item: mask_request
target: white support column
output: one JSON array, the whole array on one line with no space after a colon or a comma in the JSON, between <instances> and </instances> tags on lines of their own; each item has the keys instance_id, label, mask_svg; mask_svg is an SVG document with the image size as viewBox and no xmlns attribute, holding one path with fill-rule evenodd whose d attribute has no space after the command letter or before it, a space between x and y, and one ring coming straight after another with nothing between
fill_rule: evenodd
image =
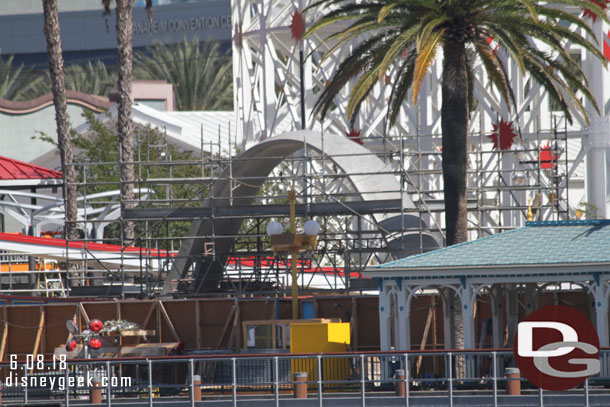
<instances>
[{"instance_id":1,"label":"white support column","mask_svg":"<svg viewBox=\"0 0 610 407\"><path fill-rule=\"evenodd\" d=\"M504 347L504 327L505 313L503 291L501 285L494 285L491 290L490 294L491 300L492 322L492 348L498 349Z\"/></svg>"},{"instance_id":2,"label":"white support column","mask_svg":"<svg viewBox=\"0 0 610 407\"><path fill-rule=\"evenodd\" d=\"M459 295L461 300L463 320L464 338L464 349L475 349L476 347L475 341L474 318L474 298L476 295L473 291L472 285L465 281L459 288ZM474 364L476 359L470 355L465 357L466 365L465 376L466 378L475 377L475 368Z\"/></svg>"},{"instance_id":3,"label":"white support column","mask_svg":"<svg viewBox=\"0 0 610 407\"><path fill-rule=\"evenodd\" d=\"M598 335L600 347L607 347L609 344L609 325L608 320L609 312L608 308L609 306L608 299L610 292L607 281L601 280L599 275L594 275L594 280L592 284L587 287L593 298L593 303L596 319L595 324ZM607 377L610 371L610 361L608 357L601 357L600 360L600 376Z\"/></svg>"},{"instance_id":4,"label":"white support column","mask_svg":"<svg viewBox=\"0 0 610 407\"><path fill-rule=\"evenodd\" d=\"M383 351L392 350L393 342L395 350L403 347L403 338L406 338L403 321L406 310L404 306L406 302L402 293L394 280L384 280L380 288L379 297L380 344L380 349ZM389 379L392 375L393 371L388 358L384 358L381 367L382 379ZM403 308L401 313L401 303ZM394 302L391 298L395 298Z\"/></svg>"},{"instance_id":5,"label":"white support column","mask_svg":"<svg viewBox=\"0 0 610 407\"><path fill-rule=\"evenodd\" d=\"M380 350L390 350L391 345L390 330L390 288L385 286L385 282L383 282L380 287L379 292L379 307L380 339Z\"/></svg>"},{"instance_id":6,"label":"white support column","mask_svg":"<svg viewBox=\"0 0 610 407\"><path fill-rule=\"evenodd\" d=\"M595 281L593 289L593 295L595 303L596 319L596 326L600 343L600 347L605 347L609 346L609 338L608 309L608 286L606 282L602 281Z\"/></svg>"},{"instance_id":7,"label":"white support column","mask_svg":"<svg viewBox=\"0 0 610 407\"><path fill-rule=\"evenodd\" d=\"M398 308L398 327L397 334L398 332L397 350L411 350L410 325L410 291L405 287L399 287L397 308Z\"/></svg>"},{"instance_id":8,"label":"white support column","mask_svg":"<svg viewBox=\"0 0 610 407\"><path fill-rule=\"evenodd\" d=\"M605 107L609 94L608 90L609 84L607 71L601 67L601 63L589 53L585 53L585 59L584 64L589 83L593 84L591 91L601 112L601 118L591 104L587 104L587 110L591 120L591 125L589 129L589 136L586 142L589 149L586 158L586 191L588 204L595 205L597 218L606 218L610 214L609 207L610 180L607 174L610 146L610 124L606 116ZM592 25L598 45L603 48L605 42L604 23L600 18Z\"/></svg>"},{"instance_id":9,"label":"white support column","mask_svg":"<svg viewBox=\"0 0 610 407\"><path fill-rule=\"evenodd\" d=\"M491 286L490 292L492 319L492 343L491 347L495 349L504 348L505 320L506 309L504 305L503 285L499 284ZM498 358L496 361L496 372L503 372L505 367L504 358Z\"/></svg>"},{"instance_id":10,"label":"white support column","mask_svg":"<svg viewBox=\"0 0 610 407\"><path fill-rule=\"evenodd\" d=\"M252 100L251 74L248 69L249 55L249 50L243 48L243 29L249 16L245 11L247 0L232 0L232 10L233 33L232 50L233 59L232 68L233 69L234 105L235 117L237 125L235 131L235 144L241 148L245 148L246 140L252 137L252 129L251 116L247 114L250 110L252 104Z\"/></svg>"},{"instance_id":11,"label":"white support column","mask_svg":"<svg viewBox=\"0 0 610 407\"><path fill-rule=\"evenodd\" d=\"M472 287L468 283L464 286L461 286L459 291L462 305L462 310L464 330L464 349L472 349L476 348L475 340L474 321L474 303Z\"/></svg>"},{"instance_id":12,"label":"white support column","mask_svg":"<svg viewBox=\"0 0 610 407\"><path fill-rule=\"evenodd\" d=\"M525 285L525 308L526 316L530 314L537 309L538 305L538 287L536 283L529 283Z\"/></svg>"},{"instance_id":13,"label":"white support column","mask_svg":"<svg viewBox=\"0 0 610 407\"><path fill-rule=\"evenodd\" d=\"M440 288L439 291L441 297L443 301L443 321L444 343L444 349L454 349L454 346L452 338L451 329L452 324L451 321L451 308L452 302L453 290L445 288Z\"/></svg>"},{"instance_id":14,"label":"white support column","mask_svg":"<svg viewBox=\"0 0 610 407\"><path fill-rule=\"evenodd\" d=\"M514 337L516 333L518 322L518 295L517 286L514 284L508 284L507 287L506 298L507 316L508 346L512 348L514 341Z\"/></svg>"},{"instance_id":15,"label":"white support column","mask_svg":"<svg viewBox=\"0 0 610 407\"><path fill-rule=\"evenodd\" d=\"M267 30L267 18L271 11L271 1L260 0L259 29L261 68L260 74L262 78L258 85L261 87L260 91L263 113L263 120L260 139L263 140L272 136L272 124L276 108L275 77L275 70L273 57L270 51L270 46Z\"/></svg>"},{"instance_id":16,"label":"white support column","mask_svg":"<svg viewBox=\"0 0 610 407\"><path fill-rule=\"evenodd\" d=\"M512 178L514 167L513 158L511 154L500 154L500 161L498 165L500 169L500 174L501 180L498 180L501 185L512 185ZM513 191L503 188L501 195L500 207L508 208L517 204L513 200ZM513 211L509 210L500 210L500 216L501 222L504 227L513 225ZM501 105L505 107L505 104Z\"/></svg>"},{"instance_id":17,"label":"white support column","mask_svg":"<svg viewBox=\"0 0 610 407\"><path fill-rule=\"evenodd\" d=\"M586 157L586 186L587 200L589 204L594 206L597 218L606 218L610 212L608 209L610 188L608 186L609 178L607 172L609 155L607 153L610 146L610 118L604 117L591 122L586 141L586 147L588 150Z\"/></svg>"},{"instance_id":18,"label":"white support column","mask_svg":"<svg viewBox=\"0 0 610 407\"><path fill-rule=\"evenodd\" d=\"M316 128L322 130L316 120L313 120L312 113L316 99L313 93L314 87L313 73L317 68L310 57L307 57L313 50L315 46L309 38L307 38L302 40L302 45L305 57L303 74L304 73L303 81L304 81L305 94L304 98L305 102L305 110L307 121L307 129L312 129ZM300 4L298 9L302 11L304 6Z\"/></svg>"}]
</instances>

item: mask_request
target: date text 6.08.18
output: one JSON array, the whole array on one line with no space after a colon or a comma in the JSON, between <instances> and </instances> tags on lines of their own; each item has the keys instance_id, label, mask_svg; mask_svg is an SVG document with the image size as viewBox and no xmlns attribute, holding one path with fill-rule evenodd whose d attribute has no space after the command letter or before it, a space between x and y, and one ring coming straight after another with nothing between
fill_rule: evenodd
<instances>
[{"instance_id":1,"label":"date text 6.08.18","mask_svg":"<svg viewBox=\"0 0 610 407\"><path fill-rule=\"evenodd\" d=\"M28 370L43 371L50 371L65 370L67 367L65 354L59 355L53 355L52 360L45 362L44 359L44 355L40 354L36 355L31 354L27 354L25 361L18 361L18 355L14 354L10 354L10 370L14 370L18 369L18 365L20 364Z\"/></svg>"}]
</instances>

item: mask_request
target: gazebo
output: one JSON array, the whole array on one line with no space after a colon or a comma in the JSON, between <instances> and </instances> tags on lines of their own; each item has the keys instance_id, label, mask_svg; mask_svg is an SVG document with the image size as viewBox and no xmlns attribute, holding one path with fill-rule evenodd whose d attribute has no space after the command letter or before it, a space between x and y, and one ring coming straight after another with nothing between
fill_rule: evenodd
<instances>
[{"instance_id":1,"label":"gazebo","mask_svg":"<svg viewBox=\"0 0 610 407\"><path fill-rule=\"evenodd\" d=\"M416 296L432 292L443 298L445 348L452 348L450 330L452 325L450 308L454 292L458 294L463 320L465 349L476 349L474 309L477 297L483 293L491 298L492 329L492 348L504 347L504 332L506 325L510 346L518 323L519 295L524 299L522 309L527 314L536 309L539 295L551 288L560 290L562 286L578 286L588 298L589 312L597 329L601 346L608 346L608 303L610 276L610 219L543 222L529 222L523 227L469 242L402 259L367 269L365 275L373 278L379 289L380 337L382 350L410 350L410 313L412 300ZM506 295L506 310L502 307Z\"/></svg>"},{"instance_id":2,"label":"gazebo","mask_svg":"<svg viewBox=\"0 0 610 407\"><path fill-rule=\"evenodd\" d=\"M32 189L32 192L35 192L35 188L42 187L56 187L62 184L62 173L60 172L36 165L20 161L6 157L0 156L0 188L19 189Z\"/></svg>"}]
</instances>

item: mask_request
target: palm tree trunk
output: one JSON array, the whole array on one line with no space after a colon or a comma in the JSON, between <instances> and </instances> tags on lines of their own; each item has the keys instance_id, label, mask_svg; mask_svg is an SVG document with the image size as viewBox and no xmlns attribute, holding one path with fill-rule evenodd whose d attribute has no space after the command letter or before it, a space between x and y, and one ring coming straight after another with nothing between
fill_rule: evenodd
<instances>
[{"instance_id":1,"label":"palm tree trunk","mask_svg":"<svg viewBox=\"0 0 610 407\"><path fill-rule=\"evenodd\" d=\"M443 135L442 140L442 161L445 201L446 243L447 246L467 241L467 222L466 189L468 159L467 155L468 107L468 84L464 42L447 42L444 47L444 52L442 86L442 101L441 123ZM458 296L454 293L452 308L453 328L452 332L453 346L457 349L464 349L464 331L461 301ZM456 377L465 377L465 362L463 358L456 358L455 363Z\"/></svg>"},{"instance_id":2,"label":"palm tree trunk","mask_svg":"<svg viewBox=\"0 0 610 407\"><path fill-rule=\"evenodd\" d=\"M124 210L133 207L134 193L134 157L132 111L132 30L132 0L117 0L116 15L117 46L118 54L118 134L121 148L120 169L121 197L121 211L124 218ZM134 237L134 222L123 222L123 238L131 244Z\"/></svg>"},{"instance_id":3,"label":"palm tree trunk","mask_svg":"<svg viewBox=\"0 0 610 407\"><path fill-rule=\"evenodd\" d=\"M72 149L69 118L67 112L67 101L63 67L63 62L58 14L57 0L43 0L44 25L43 29L47 43L49 66L56 117L57 132L61 166L63 175L63 193L65 213L64 235L69 239L78 239L77 216L77 195L74 170L72 163Z\"/></svg>"},{"instance_id":4,"label":"palm tree trunk","mask_svg":"<svg viewBox=\"0 0 610 407\"><path fill-rule=\"evenodd\" d=\"M463 43L450 43L444 47L443 75L442 80L442 112L441 123L443 135L442 140L442 162L445 198L446 246L467 241L467 226L466 181L468 161L467 152L468 110L468 86L465 56L465 48Z\"/></svg>"}]
</instances>

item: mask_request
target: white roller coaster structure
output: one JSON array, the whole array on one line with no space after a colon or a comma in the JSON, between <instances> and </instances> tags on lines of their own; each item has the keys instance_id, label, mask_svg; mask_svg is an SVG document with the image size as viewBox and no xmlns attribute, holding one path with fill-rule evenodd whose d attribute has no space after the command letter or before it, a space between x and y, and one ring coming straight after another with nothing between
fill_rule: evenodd
<instances>
[{"instance_id":1,"label":"white roller coaster structure","mask_svg":"<svg viewBox=\"0 0 610 407\"><path fill-rule=\"evenodd\" d=\"M313 2L306 0L232 0L233 42L233 64L238 137L244 148L289 130L307 129L338 134L348 134L388 160L396 160L397 177L402 172L406 191L425 209L434 202L442 200L442 182L439 169L440 121L440 64L434 64L422 87L422 95L416 105L405 103L394 128L385 132L386 102L394 75L393 71L377 84L361 110L352 130L345 115L349 88L335 96L335 108L330 110L324 122L310 116L317 94L331 78L339 62L350 53L353 43L335 50L331 57L321 60L328 46L322 42L327 32L296 40L291 33L291 27L302 11ZM477 210L470 213L470 223L475 226L471 237L481 236L482 231L496 231L523 225L529 200L534 202L534 210L539 207L537 218L545 220L573 217L584 207L589 217L606 217L610 214L607 163L610 144L610 123L608 113L609 78L605 66L586 52L566 42L565 47L581 61L594 95L602 111L602 117L591 106L587 106L591 121L590 127L582 116L575 115L573 124L568 124L561 112L553 111L545 91L511 62L507 61L510 83L515 94L517 108L510 111L499 95L489 84L481 67L475 65L476 80L474 92L478 104L471 117L470 199L476 202ZM509 151L498 152L489 137L500 120L510 123L519 135ZM598 19L591 22L599 45L606 55L610 54L607 25ZM306 28L320 15L320 10L307 10L303 15ZM582 10L574 9L573 13L582 15ZM442 217L436 213L437 221L442 222Z\"/></svg>"}]
</instances>

